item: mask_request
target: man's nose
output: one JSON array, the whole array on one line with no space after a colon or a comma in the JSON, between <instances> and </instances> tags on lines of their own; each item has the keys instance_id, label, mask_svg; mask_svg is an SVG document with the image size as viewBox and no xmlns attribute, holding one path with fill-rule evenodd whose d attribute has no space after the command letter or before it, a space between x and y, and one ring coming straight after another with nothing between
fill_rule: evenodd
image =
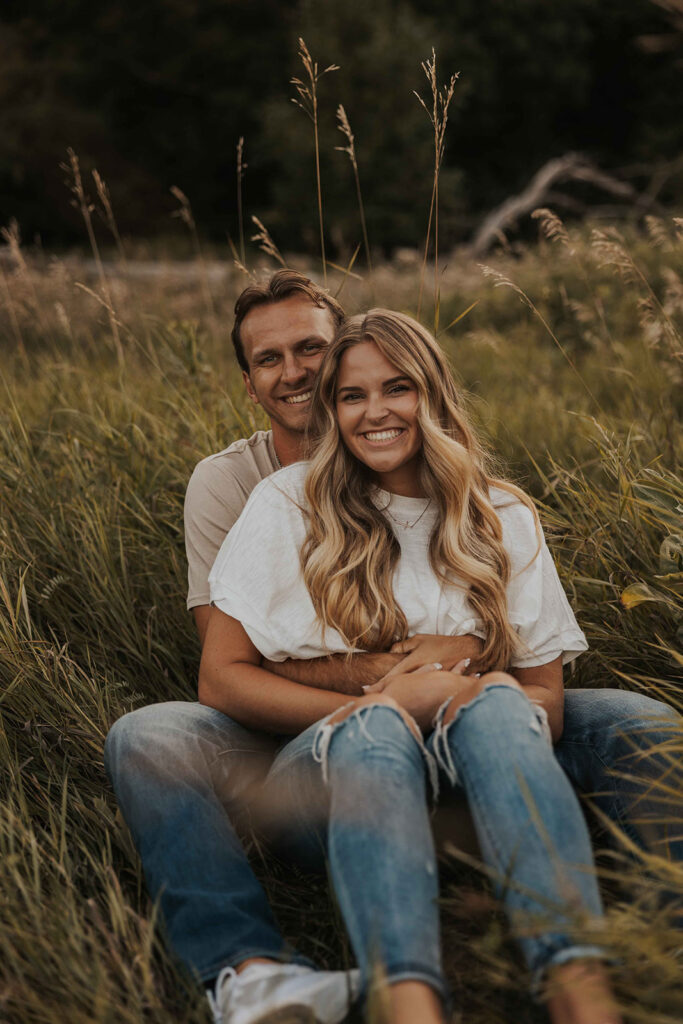
<instances>
[{"instance_id":1,"label":"man's nose","mask_svg":"<svg viewBox=\"0 0 683 1024\"><path fill-rule=\"evenodd\" d=\"M284 383L291 385L300 382L305 378L307 371L306 367L294 354L289 354L285 356L283 363L282 378Z\"/></svg>"}]
</instances>

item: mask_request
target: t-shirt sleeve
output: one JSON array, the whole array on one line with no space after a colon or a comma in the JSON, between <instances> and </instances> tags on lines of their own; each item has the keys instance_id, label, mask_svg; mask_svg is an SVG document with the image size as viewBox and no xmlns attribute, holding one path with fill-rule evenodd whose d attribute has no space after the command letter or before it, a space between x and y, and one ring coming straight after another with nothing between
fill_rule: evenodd
<instances>
[{"instance_id":1,"label":"t-shirt sleeve","mask_svg":"<svg viewBox=\"0 0 683 1024\"><path fill-rule=\"evenodd\" d=\"M188 610L201 605L208 605L210 601L208 576L223 541L238 519L244 503L236 488L233 494L224 476L219 476L211 461L205 459L196 466L189 481L185 497L184 512L185 543L188 566L188 585L187 606Z\"/></svg>"},{"instance_id":2,"label":"t-shirt sleeve","mask_svg":"<svg viewBox=\"0 0 683 1024\"><path fill-rule=\"evenodd\" d=\"M304 520L297 502L269 480L264 480L252 493L239 518L223 542L209 577L211 603L240 622L262 657L279 662L290 655L294 636L298 630L304 631L313 611L301 575L299 552L305 537Z\"/></svg>"},{"instance_id":3,"label":"t-shirt sleeve","mask_svg":"<svg viewBox=\"0 0 683 1024\"><path fill-rule=\"evenodd\" d=\"M584 635L579 627L561 583L551 554L543 536L539 547L534 516L528 508L517 503L502 517L504 542L511 556L512 572L507 592L509 619L516 631L520 642L520 647L512 662L513 667L531 667L546 664L561 655L563 664L568 664L589 647Z\"/></svg>"}]
</instances>

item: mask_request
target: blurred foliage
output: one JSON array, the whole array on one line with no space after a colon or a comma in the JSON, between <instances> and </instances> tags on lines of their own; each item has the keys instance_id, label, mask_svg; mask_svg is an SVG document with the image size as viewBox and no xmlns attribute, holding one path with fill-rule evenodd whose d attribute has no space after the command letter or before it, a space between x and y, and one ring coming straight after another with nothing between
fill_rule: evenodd
<instances>
[{"instance_id":1,"label":"blurred foliage","mask_svg":"<svg viewBox=\"0 0 683 1024\"><path fill-rule=\"evenodd\" d=\"M149 0L144 5L127 0L100 6L81 0L35 0L29 5L7 0L0 11L0 223L16 216L28 240L38 233L49 244L74 242L79 228L57 169L69 145L80 155L85 171L96 167L109 183L123 232L141 237L169 232L174 184L190 197L201 234L222 242L237 235L235 149L240 136L246 137L245 209L268 223L280 247L301 251L315 234L314 211L308 201L314 181L311 133L306 118L287 101L289 79L297 72L297 37L303 36L319 65L342 65L321 87L321 125L324 198L330 242L336 254L352 251L360 239L353 182L347 158L333 149L344 141L335 128L335 109L343 102L355 133L371 242L377 248L413 244L423 235L429 198L430 127L411 90L425 91L420 64L435 46L442 80L458 69L461 73L451 114L441 188L442 239L446 246L469 235L481 213L520 188L547 159L578 148L606 168L643 164L640 185L648 180L648 166L677 157L682 150L680 38L671 35L670 13L647 0L555 0L521 0L513 5L497 0L378 0L372 5L359 0ZM679 179L662 199L681 198Z\"/></svg>"}]
</instances>

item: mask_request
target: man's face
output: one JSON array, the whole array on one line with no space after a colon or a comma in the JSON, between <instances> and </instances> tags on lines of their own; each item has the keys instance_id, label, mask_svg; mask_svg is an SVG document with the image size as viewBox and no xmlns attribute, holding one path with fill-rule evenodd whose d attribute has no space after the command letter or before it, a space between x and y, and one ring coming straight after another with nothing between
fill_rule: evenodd
<instances>
[{"instance_id":1,"label":"man's face","mask_svg":"<svg viewBox=\"0 0 683 1024\"><path fill-rule=\"evenodd\" d=\"M305 296L293 296L279 302L254 307L242 321L240 332L246 359L250 369L243 376L247 392L255 403L261 404L271 420L276 431L278 427L288 433L302 434L306 428L313 386L324 352L334 337L335 325L331 312L326 308L317 307Z\"/></svg>"}]
</instances>

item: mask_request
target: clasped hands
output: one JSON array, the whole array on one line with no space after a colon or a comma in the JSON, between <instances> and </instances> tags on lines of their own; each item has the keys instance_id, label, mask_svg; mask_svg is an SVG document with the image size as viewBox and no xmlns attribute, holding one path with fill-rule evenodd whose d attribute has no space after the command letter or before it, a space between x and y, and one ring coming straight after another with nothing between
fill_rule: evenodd
<instances>
[{"instance_id":1,"label":"clasped hands","mask_svg":"<svg viewBox=\"0 0 683 1024\"><path fill-rule=\"evenodd\" d=\"M391 704L403 712L409 725L416 724L423 733L429 728L438 709L447 698L463 696L471 689L474 681L472 674L467 674L469 669L476 667L476 660L482 650L482 640L472 635L455 637L419 634L391 646L391 653L406 655L393 668L374 684L364 687L364 696L355 700L352 707L344 708L345 713L334 717L332 721L340 721L358 707L378 702Z\"/></svg>"}]
</instances>

